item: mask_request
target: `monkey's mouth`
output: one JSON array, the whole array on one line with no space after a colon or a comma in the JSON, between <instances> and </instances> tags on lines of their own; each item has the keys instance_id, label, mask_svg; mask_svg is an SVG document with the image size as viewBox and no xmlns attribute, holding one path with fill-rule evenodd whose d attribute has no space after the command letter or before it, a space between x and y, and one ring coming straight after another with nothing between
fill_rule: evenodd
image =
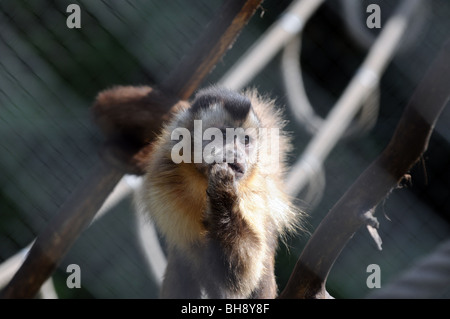
<instances>
[{"instance_id":1,"label":"monkey's mouth","mask_svg":"<svg viewBox=\"0 0 450 319\"><path fill-rule=\"evenodd\" d=\"M239 163L228 163L228 166L234 171L235 175L235 177L239 178L243 176L245 172L245 166Z\"/></svg>"}]
</instances>

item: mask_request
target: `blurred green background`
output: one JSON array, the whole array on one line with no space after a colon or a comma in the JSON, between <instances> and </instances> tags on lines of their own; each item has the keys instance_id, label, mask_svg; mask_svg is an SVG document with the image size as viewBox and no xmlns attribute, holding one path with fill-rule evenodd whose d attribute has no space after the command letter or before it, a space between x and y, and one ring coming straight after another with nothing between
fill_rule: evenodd
<instances>
[{"instance_id":1,"label":"blurred green background","mask_svg":"<svg viewBox=\"0 0 450 319\"><path fill-rule=\"evenodd\" d=\"M0 8L0 265L32 242L98 160L103 138L91 119L90 108L97 92L118 84L129 85L156 84L161 82L191 47L220 7L222 0L123 1L1 0ZM450 111L447 107L439 120L423 162L412 170L412 185L393 192L377 210L383 249L379 252L365 229L361 229L348 244L335 264L328 281L328 290L335 298L363 298L372 291L366 286L366 266L374 263L380 265L382 273L382 286L392 281L450 236ZM299 204L309 212L308 229L312 233L324 216L355 179L386 145L409 98L448 35L450 28L450 3L445 0L435 0L424 3L407 36L413 39L392 61L382 78L380 86L380 109L375 127L367 133L345 139L338 144L325 163L326 184L320 204L310 207L299 198ZM53 278L58 298L157 298L157 287L148 268L136 234L136 218L130 198L126 198L82 234L54 274ZM342 1L326 1L307 24L303 34L301 61L306 90L318 113L325 116L343 91L367 53L358 43L349 31ZM201 86L217 82L239 58L276 20L291 2L287 0L266 0L239 37L235 44ZM294 119L287 105L286 93L281 78L279 53L249 84L277 99L279 105L286 108L285 114L294 137L295 149L291 158L292 163L301 153L311 137ZM277 276L280 289L284 286L309 235L304 234L289 239L288 247L280 246L277 262ZM81 29L69 29L66 25L66 8L73 2L81 7ZM66 285L66 266L74 263L81 267L81 289L69 289ZM361 1L363 9L370 3L378 3L382 9L382 27L394 9L396 1ZM435 297L450 297L450 288L447 292ZM360 14L362 22L367 15L364 9Z\"/></svg>"}]
</instances>

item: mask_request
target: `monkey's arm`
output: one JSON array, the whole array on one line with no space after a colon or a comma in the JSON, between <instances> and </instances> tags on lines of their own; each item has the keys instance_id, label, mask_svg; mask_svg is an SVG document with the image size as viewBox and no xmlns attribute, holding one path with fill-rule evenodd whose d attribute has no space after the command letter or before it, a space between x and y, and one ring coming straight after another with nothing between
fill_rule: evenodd
<instances>
[{"instance_id":1,"label":"monkey's arm","mask_svg":"<svg viewBox=\"0 0 450 319\"><path fill-rule=\"evenodd\" d=\"M244 218L239 210L239 197L237 193L237 186L233 172L226 163L221 164L215 164L211 167L207 192L208 203L204 218L204 222L207 233L207 237L203 265L205 265L205 286L211 298L248 297L256 285L251 268L254 262L256 254L261 251L261 244L256 234Z\"/></svg>"}]
</instances>

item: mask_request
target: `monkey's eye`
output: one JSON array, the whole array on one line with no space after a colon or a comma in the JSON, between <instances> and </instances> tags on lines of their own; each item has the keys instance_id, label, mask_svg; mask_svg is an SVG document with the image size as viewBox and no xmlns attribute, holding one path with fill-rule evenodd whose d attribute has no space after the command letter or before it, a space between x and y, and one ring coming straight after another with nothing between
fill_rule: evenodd
<instances>
[{"instance_id":1,"label":"monkey's eye","mask_svg":"<svg viewBox=\"0 0 450 319\"><path fill-rule=\"evenodd\" d=\"M246 136L245 134L244 141L245 146L249 146L250 142L250 138L247 134Z\"/></svg>"}]
</instances>

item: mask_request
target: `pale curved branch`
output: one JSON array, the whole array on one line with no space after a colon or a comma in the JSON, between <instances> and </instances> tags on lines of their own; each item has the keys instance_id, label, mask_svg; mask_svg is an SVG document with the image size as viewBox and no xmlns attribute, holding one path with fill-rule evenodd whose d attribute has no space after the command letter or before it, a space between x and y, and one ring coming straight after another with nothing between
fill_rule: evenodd
<instances>
[{"instance_id":1,"label":"pale curved branch","mask_svg":"<svg viewBox=\"0 0 450 319\"><path fill-rule=\"evenodd\" d=\"M377 205L397 186L404 176L419 160L427 148L429 139L439 116L450 99L450 40L440 52L410 100L388 145L380 155L360 176L335 205L320 224L308 242L302 253L280 298L326 298L328 295L325 288L327 277L335 261L346 244L361 226L367 224L377 224L376 220L372 213Z\"/></svg>"}]
</instances>

